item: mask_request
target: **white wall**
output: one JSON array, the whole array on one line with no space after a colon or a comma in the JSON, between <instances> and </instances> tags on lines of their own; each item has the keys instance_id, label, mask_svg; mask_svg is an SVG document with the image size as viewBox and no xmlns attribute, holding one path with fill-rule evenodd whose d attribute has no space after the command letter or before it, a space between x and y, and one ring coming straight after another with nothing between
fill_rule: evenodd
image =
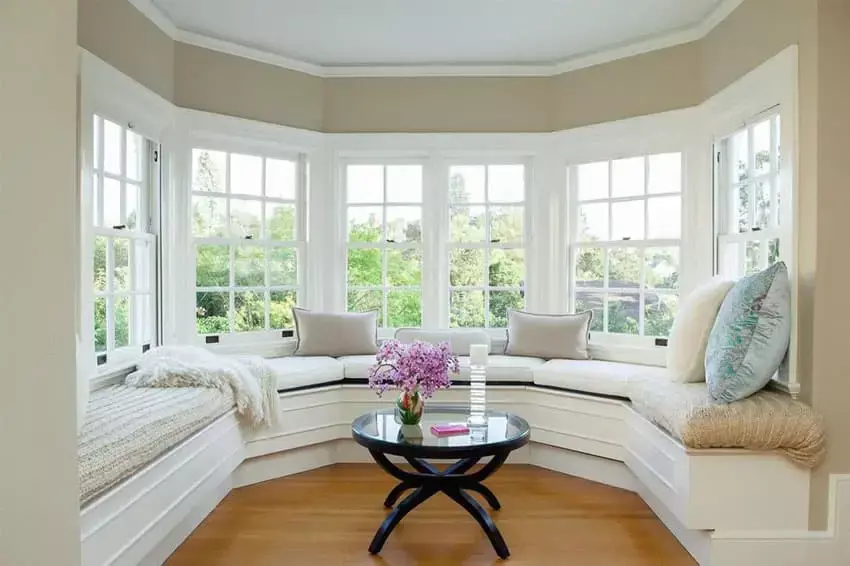
<instances>
[{"instance_id":1,"label":"white wall","mask_svg":"<svg viewBox=\"0 0 850 566\"><path fill-rule=\"evenodd\" d=\"M0 319L3 325L0 340L0 563L5 566L73 566L80 563L78 480L76 451L75 312L77 258L76 243L76 136L77 90L76 0L1 0L0 7L0 216Z\"/></svg>"}]
</instances>

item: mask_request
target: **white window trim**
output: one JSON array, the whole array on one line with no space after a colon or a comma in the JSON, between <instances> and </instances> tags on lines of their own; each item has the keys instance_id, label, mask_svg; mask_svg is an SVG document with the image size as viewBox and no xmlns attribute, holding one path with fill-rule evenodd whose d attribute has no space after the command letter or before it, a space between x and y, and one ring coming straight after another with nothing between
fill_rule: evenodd
<instances>
[{"instance_id":1,"label":"white window trim","mask_svg":"<svg viewBox=\"0 0 850 566\"><path fill-rule=\"evenodd\" d=\"M174 110L173 105L87 51L80 49L80 77L81 83L79 156L80 176L79 215L81 229L79 239L80 260L78 278L78 295L81 299L78 305L76 328L79 360L90 360L77 365L93 383L103 383L104 378L134 367L141 353L129 352L124 356L120 353L101 366L96 366L94 354L94 322L93 309L89 308L95 297L91 283L93 276L93 244L96 231L93 224L91 201L93 197L93 118L98 115L120 124L132 124L133 131L160 144L160 171L168 172L170 139L173 134ZM163 302L171 286L168 278L163 277L154 301ZM158 190L164 194L169 190L170 177L163 173ZM166 242L162 240L162 249L168 248ZM157 272L157 266L152 266L152 272ZM155 208L164 203L155 202ZM166 320L160 319L159 324L163 324ZM159 233L160 239L166 234Z\"/></svg>"}]
</instances>

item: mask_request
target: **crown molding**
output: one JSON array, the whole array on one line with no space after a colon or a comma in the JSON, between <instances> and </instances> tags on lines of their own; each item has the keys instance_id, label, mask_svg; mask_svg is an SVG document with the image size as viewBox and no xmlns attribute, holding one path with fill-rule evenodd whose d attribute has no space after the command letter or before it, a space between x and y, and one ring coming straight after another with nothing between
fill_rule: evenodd
<instances>
[{"instance_id":1,"label":"crown molding","mask_svg":"<svg viewBox=\"0 0 850 566\"><path fill-rule=\"evenodd\" d=\"M357 78L432 77L549 77L702 39L746 0L723 0L697 25L629 43L575 56L555 63L527 64L448 65L319 65L233 42L179 29L161 9L151 0L127 0L170 37L176 41L310 75L321 78Z\"/></svg>"}]
</instances>

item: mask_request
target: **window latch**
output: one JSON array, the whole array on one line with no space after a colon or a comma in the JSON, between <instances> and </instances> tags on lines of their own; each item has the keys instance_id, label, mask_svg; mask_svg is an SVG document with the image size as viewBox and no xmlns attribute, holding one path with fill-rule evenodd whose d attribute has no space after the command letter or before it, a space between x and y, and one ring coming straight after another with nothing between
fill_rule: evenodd
<instances>
[{"instance_id":1,"label":"window latch","mask_svg":"<svg viewBox=\"0 0 850 566\"><path fill-rule=\"evenodd\" d=\"M500 243L501 241L502 240L497 238L496 239L492 239L491 238L490 243Z\"/></svg>"},{"instance_id":2,"label":"window latch","mask_svg":"<svg viewBox=\"0 0 850 566\"><path fill-rule=\"evenodd\" d=\"M623 237L622 240L625 241L630 241L631 239L631 237Z\"/></svg>"},{"instance_id":3,"label":"window latch","mask_svg":"<svg viewBox=\"0 0 850 566\"><path fill-rule=\"evenodd\" d=\"M253 239L253 235L246 235L244 239L248 240L252 240Z\"/></svg>"},{"instance_id":4,"label":"window latch","mask_svg":"<svg viewBox=\"0 0 850 566\"><path fill-rule=\"evenodd\" d=\"M123 230L127 229L127 226L123 224L119 225L113 225L112 228L116 230Z\"/></svg>"},{"instance_id":5,"label":"window latch","mask_svg":"<svg viewBox=\"0 0 850 566\"><path fill-rule=\"evenodd\" d=\"M753 227L751 230L751 231L756 232L761 231L761 227Z\"/></svg>"},{"instance_id":6,"label":"window latch","mask_svg":"<svg viewBox=\"0 0 850 566\"><path fill-rule=\"evenodd\" d=\"M396 243L396 240L392 239L386 239L386 242L389 243Z\"/></svg>"}]
</instances>

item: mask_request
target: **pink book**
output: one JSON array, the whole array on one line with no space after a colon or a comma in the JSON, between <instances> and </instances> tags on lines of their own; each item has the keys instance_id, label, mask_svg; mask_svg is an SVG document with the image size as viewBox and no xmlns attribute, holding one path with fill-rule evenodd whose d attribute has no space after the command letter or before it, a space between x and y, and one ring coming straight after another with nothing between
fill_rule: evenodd
<instances>
[{"instance_id":1,"label":"pink book","mask_svg":"<svg viewBox=\"0 0 850 566\"><path fill-rule=\"evenodd\" d=\"M468 428L465 424L459 423L455 423L451 424L436 424L431 426L431 432L436 436L444 436L458 434L464 434L469 432Z\"/></svg>"}]
</instances>

